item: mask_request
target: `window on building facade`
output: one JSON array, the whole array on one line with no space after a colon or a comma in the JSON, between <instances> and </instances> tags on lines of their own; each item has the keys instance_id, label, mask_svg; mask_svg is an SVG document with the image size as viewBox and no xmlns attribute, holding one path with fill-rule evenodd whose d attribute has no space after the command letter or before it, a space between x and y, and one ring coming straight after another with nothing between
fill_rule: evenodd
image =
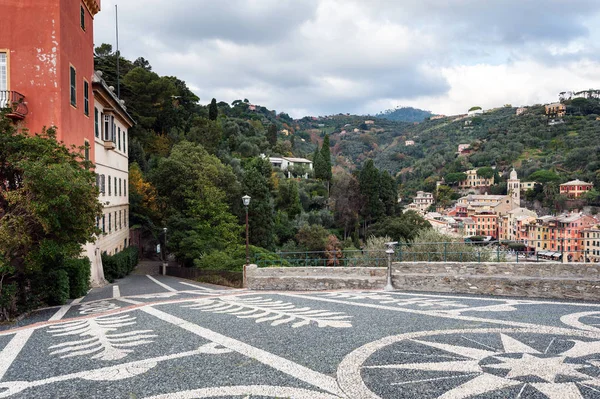
<instances>
[{"instance_id":1,"label":"window on building facade","mask_svg":"<svg viewBox=\"0 0 600 399\"><path fill-rule=\"evenodd\" d=\"M85 31L86 30L85 23L85 11L83 5L81 5L80 8L80 23L81 29Z\"/></svg>"},{"instance_id":2,"label":"window on building facade","mask_svg":"<svg viewBox=\"0 0 600 399\"><path fill-rule=\"evenodd\" d=\"M77 102L76 97L76 71L74 67L70 65L70 101L71 105L76 106Z\"/></svg>"},{"instance_id":3,"label":"window on building facade","mask_svg":"<svg viewBox=\"0 0 600 399\"><path fill-rule=\"evenodd\" d=\"M105 216L103 213L102 220L102 232L104 235L106 231L105 228Z\"/></svg>"},{"instance_id":4,"label":"window on building facade","mask_svg":"<svg viewBox=\"0 0 600 399\"><path fill-rule=\"evenodd\" d=\"M119 196L122 196L122 181L120 177L119 180Z\"/></svg>"},{"instance_id":5,"label":"window on building facade","mask_svg":"<svg viewBox=\"0 0 600 399\"><path fill-rule=\"evenodd\" d=\"M102 194L104 196L106 192L105 189L105 175L101 174L103 175L100 175L100 191Z\"/></svg>"},{"instance_id":6,"label":"window on building facade","mask_svg":"<svg viewBox=\"0 0 600 399\"><path fill-rule=\"evenodd\" d=\"M114 222L115 232L117 229L117 213L115 210L114 215Z\"/></svg>"},{"instance_id":7,"label":"window on building facade","mask_svg":"<svg viewBox=\"0 0 600 399\"><path fill-rule=\"evenodd\" d=\"M117 192L117 179L118 178L114 177L114 187L115 195L116 197L118 193Z\"/></svg>"},{"instance_id":8,"label":"window on building facade","mask_svg":"<svg viewBox=\"0 0 600 399\"><path fill-rule=\"evenodd\" d=\"M127 137L126 132L127 131L123 130L123 151L126 155L127 154L126 145L127 141Z\"/></svg>"},{"instance_id":9,"label":"window on building facade","mask_svg":"<svg viewBox=\"0 0 600 399\"><path fill-rule=\"evenodd\" d=\"M84 81L83 87L84 95L84 114L87 116L89 116L89 84L85 79Z\"/></svg>"},{"instance_id":10,"label":"window on building facade","mask_svg":"<svg viewBox=\"0 0 600 399\"><path fill-rule=\"evenodd\" d=\"M124 196L127 196L127 183L126 179L124 179L124 183L123 187L124 191Z\"/></svg>"},{"instance_id":11,"label":"window on building facade","mask_svg":"<svg viewBox=\"0 0 600 399\"><path fill-rule=\"evenodd\" d=\"M109 174L108 179L108 194L110 197L111 193L111 178Z\"/></svg>"},{"instance_id":12,"label":"window on building facade","mask_svg":"<svg viewBox=\"0 0 600 399\"><path fill-rule=\"evenodd\" d=\"M110 233L112 230L111 215L113 214L109 213L108 216L108 232Z\"/></svg>"},{"instance_id":13,"label":"window on building facade","mask_svg":"<svg viewBox=\"0 0 600 399\"><path fill-rule=\"evenodd\" d=\"M122 211L119 211L119 229L123 228L122 227Z\"/></svg>"},{"instance_id":14,"label":"window on building facade","mask_svg":"<svg viewBox=\"0 0 600 399\"><path fill-rule=\"evenodd\" d=\"M84 157L86 161L89 161L90 159L90 144L86 139L84 142Z\"/></svg>"},{"instance_id":15,"label":"window on building facade","mask_svg":"<svg viewBox=\"0 0 600 399\"><path fill-rule=\"evenodd\" d=\"M99 130L99 112L97 108L95 108L94 118L95 122L95 137L98 138L100 137Z\"/></svg>"},{"instance_id":16,"label":"window on building facade","mask_svg":"<svg viewBox=\"0 0 600 399\"><path fill-rule=\"evenodd\" d=\"M118 149L121 150L121 130L119 126L118 129Z\"/></svg>"},{"instance_id":17,"label":"window on building facade","mask_svg":"<svg viewBox=\"0 0 600 399\"><path fill-rule=\"evenodd\" d=\"M0 91L4 91L8 90L8 57L6 52L0 52ZM5 104L0 103L0 107L4 107L7 105Z\"/></svg>"}]
</instances>

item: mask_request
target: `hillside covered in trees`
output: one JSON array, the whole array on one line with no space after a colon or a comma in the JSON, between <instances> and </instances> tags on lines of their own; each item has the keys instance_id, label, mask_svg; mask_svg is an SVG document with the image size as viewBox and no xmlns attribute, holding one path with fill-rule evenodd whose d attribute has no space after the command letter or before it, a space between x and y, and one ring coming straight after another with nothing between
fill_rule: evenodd
<instances>
[{"instance_id":1,"label":"hillside covered in trees","mask_svg":"<svg viewBox=\"0 0 600 399\"><path fill-rule=\"evenodd\" d=\"M530 106L522 115L516 115L516 108L505 106L473 117L461 116L427 119L419 123L345 114L296 119L242 99L228 103L214 99L201 101L179 78L156 75L148 61L142 58L132 61L120 58L119 91L137 124L129 133L131 225L141 231L148 239L160 240L163 226L170 230L168 249L181 263L189 266L239 268L244 261L243 228L245 214L241 199L245 193L253 197L249 210L252 253L267 256L274 251L333 251L366 246L371 235L410 240L429 225L414 213L402 211L397 202L398 195L404 198L414 195L417 190L434 191L436 182L444 178L451 180L467 170L493 167L499 181L514 166L522 179L547 183L544 192L530 194L531 200L556 197L559 183L576 177L600 185L600 105L597 99L567 100L567 115L558 123L550 123L543 106ZM302 168L291 169L291 179L263 158L271 156L305 157L313 160L314 168L307 179L300 178L308 171ZM96 49L96 69L104 71L104 77L110 85L117 87L116 56L108 44ZM457 154L458 144L470 144L469 153ZM492 188L499 193L507 189L501 184Z\"/></svg>"},{"instance_id":2,"label":"hillside covered in trees","mask_svg":"<svg viewBox=\"0 0 600 399\"><path fill-rule=\"evenodd\" d=\"M396 108L387 110L376 115L376 117L390 120L394 121L407 122L421 122L429 118L433 115L430 111L427 111L410 107L398 107Z\"/></svg>"},{"instance_id":3,"label":"hillside covered in trees","mask_svg":"<svg viewBox=\"0 0 600 399\"><path fill-rule=\"evenodd\" d=\"M156 75L147 59L139 58L134 62L120 57L120 77L115 75L117 56L108 44L96 48L96 69L101 70L108 84L116 88L137 125L129 130L130 194L130 226L141 232L146 242L163 241L162 229L167 226L169 233L167 249L183 265L203 268L240 269L245 261L244 233L245 211L242 202L243 194L251 197L249 209L251 256L274 256L273 251L338 251L361 248L367 244L371 234L409 240L429 224L412 212L404 213L398 208L396 179L388 172L376 168L373 160L366 159L352 168L334 167L333 147L326 132L302 130L303 124L284 113L278 113L244 99L235 100L231 104L213 99L207 106L177 77ZM277 168L273 168L266 156L307 157L313 161L314 169L310 171L300 167L290 168L291 178Z\"/></svg>"},{"instance_id":4,"label":"hillside covered in trees","mask_svg":"<svg viewBox=\"0 0 600 399\"><path fill-rule=\"evenodd\" d=\"M418 123L396 122L378 118L370 125L365 124L366 117L338 115L315 119L305 118L300 121L305 132L325 132L331 135L332 153L336 159L336 164L351 169L360 165L368 158L373 159L376 167L387 171L398 180L401 197L412 196L418 190L434 191L436 182L450 174L483 167L495 167L501 177L505 177L513 166L521 179L551 184L558 191L558 184L576 178L594 183L597 188L600 184L600 100L580 98L566 101L567 115L560 120L553 121L546 116L544 106L538 105L527 107L523 114L517 116L515 107L507 106L487 111L474 117L457 116L425 121ZM469 153L458 155L458 144L470 144Z\"/></svg>"}]
</instances>

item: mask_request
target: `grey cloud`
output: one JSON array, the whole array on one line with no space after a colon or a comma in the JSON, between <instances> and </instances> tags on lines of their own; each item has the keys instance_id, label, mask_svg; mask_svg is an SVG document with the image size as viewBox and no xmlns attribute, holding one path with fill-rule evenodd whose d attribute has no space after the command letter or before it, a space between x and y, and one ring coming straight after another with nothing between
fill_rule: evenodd
<instances>
[{"instance_id":1,"label":"grey cloud","mask_svg":"<svg viewBox=\"0 0 600 399\"><path fill-rule=\"evenodd\" d=\"M408 99L444 95L451 88L441 72L442 67L479 63L505 64L511 59L534 58L545 63L561 62L568 57L548 55L548 44L566 45L575 39L587 39L594 16L600 10L600 0L570 0L568 5L557 0L478 0L430 0L410 1L384 0L306 0L214 1L206 0L147 0L145 8L140 9L138 0L119 0L123 54L132 59L142 56L148 59L159 74L178 76L197 89L204 102L213 97L230 102L237 98L245 98L277 110L304 109L313 114L348 112L364 113L367 105L382 99ZM112 16L104 16L104 10L97 19L97 43L113 39ZM587 50L569 57L593 56L593 51ZM320 7L326 3L328 14ZM103 0L104 6L115 0Z\"/></svg>"},{"instance_id":2,"label":"grey cloud","mask_svg":"<svg viewBox=\"0 0 600 399\"><path fill-rule=\"evenodd\" d=\"M123 13L131 12L130 21L137 26L144 26L147 33L160 40L168 41L170 47L182 49L194 43L212 39L226 40L244 44L256 43L260 44L281 41L300 24L314 16L316 1L298 1L288 0L253 2L242 0L192 0L162 1L152 0L149 10L140 12L137 1L123 2Z\"/></svg>"}]
</instances>

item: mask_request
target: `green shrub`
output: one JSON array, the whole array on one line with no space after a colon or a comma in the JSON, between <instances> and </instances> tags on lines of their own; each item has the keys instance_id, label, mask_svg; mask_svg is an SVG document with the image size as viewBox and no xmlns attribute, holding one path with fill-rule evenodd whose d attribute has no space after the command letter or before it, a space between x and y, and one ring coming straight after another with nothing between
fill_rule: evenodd
<instances>
[{"instance_id":1,"label":"green shrub","mask_svg":"<svg viewBox=\"0 0 600 399\"><path fill-rule=\"evenodd\" d=\"M246 249L245 245L237 245L225 251L214 251L203 256L202 258L194 260L194 266L202 269L239 271L243 271L243 266L246 262ZM283 260L276 254L262 248L250 245L249 252L250 263L255 263L259 258L261 262L261 267L272 263L281 266L287 266L291 265L287 261Z\"/></svg>"},{"instance_id":2,"label":"green shrub","mask_svg":"<svg viewBox=\"0 0 600 399\"><path fill-rule=\"evenodd\" d=\"M69 281L69 277L68 273L64 270L53 270L48 273L47 278L47 303L50 305L62 305L66 303L69 298L70 292Z\"/></svg>"},{"instance_id":3,"label":"green shrub","mask_svg":"<svg viewBox=\"0 0 600 399\"><path fill-rule=\"evenodd\" d=\"M83 258L79 259L66 259L63 265L63 269L67 272L69 280L69 297L73 299L86 295L90 287L91 265L88 258Z\"/></svg>"},{"instance_id":4,"label":"green shrub","mask_svg":"<svg viewBox=\"0 0 600 399\"><path fill-rule=\"evenodd\" d=\"M138 262L138 251L137 247L129 247L124 250L114 255L102 254L102 261L105 278L111 283L116 279L122 278L129 274L134 269Z\"/></svg>"},{"instance_id":5,"label":"green shrub","mask_svg":"<svg viewBox=\"0 0 600 399\"><path fill-rule=\"evenodd\" d=\"M214 251L209 254L205 255L200 259L195 259L193 264L197 267L201 269L208 269L231 270L241 270L242 266L238 267L239 259L237 261L228 253L224 251ZM245 259L241 261L241 265L245 264Z\"/></svg>"}]
</instances>

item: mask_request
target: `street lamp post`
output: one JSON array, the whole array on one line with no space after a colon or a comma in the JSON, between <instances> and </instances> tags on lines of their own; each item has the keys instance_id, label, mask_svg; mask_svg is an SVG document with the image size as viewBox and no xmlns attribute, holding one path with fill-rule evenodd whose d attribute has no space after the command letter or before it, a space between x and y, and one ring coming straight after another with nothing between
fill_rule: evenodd
<instances>
[{"instance_id":1,"label":"street lamp post","mask_svg":"<svg viewBox=\"0 0 600 399\"><path fill-rule=\"evenodd\" d=\"M164 236L164 241L163 258L162 271L162 275L166 275L166 269L168 262L166 249L167 245L167 228L165 227L163 228Z\"/></svg>"},{"instance_id":2,"label":"street lamp post","mask_svg":"<svg viewBox=\"0 0 600 399\"><path fill-rule=\"evenodd\" d=\"M245 194L242 198L243 204L245 208L246 220L245 218L246 224L246 261L243 267L243 288L247 288L247 267L250 263L249 254L249 225L248 212L248 208L251 198L251 197Z\"/></svg>"},{"instance_id":3,"label":"street lamp post","mask_svg":"<svg viewBox=\"0 0 600 399\"><path fill-rule=\"evenodd\" d=\"M250 196L246 195L242 197L242 200L245 208L246 218L246 265L250 264L249 263L249 229L248 212L248 208L251 198Z\"/></svg>"},{"instance_id":4,"label":"street lamp post","mask_svg":"<svg viewBox=\"0 0 600 399\"><path fill-rule=\"evenodd\" d=\"M386 253L388 258L387 277L387 281L386 285L384 289L386 291L394 291L394 288L392 282L392 256L395 252L394 247L399 243L397 242L389 242L385 244L387 245Z\"/></svg>"}]
</instances>

